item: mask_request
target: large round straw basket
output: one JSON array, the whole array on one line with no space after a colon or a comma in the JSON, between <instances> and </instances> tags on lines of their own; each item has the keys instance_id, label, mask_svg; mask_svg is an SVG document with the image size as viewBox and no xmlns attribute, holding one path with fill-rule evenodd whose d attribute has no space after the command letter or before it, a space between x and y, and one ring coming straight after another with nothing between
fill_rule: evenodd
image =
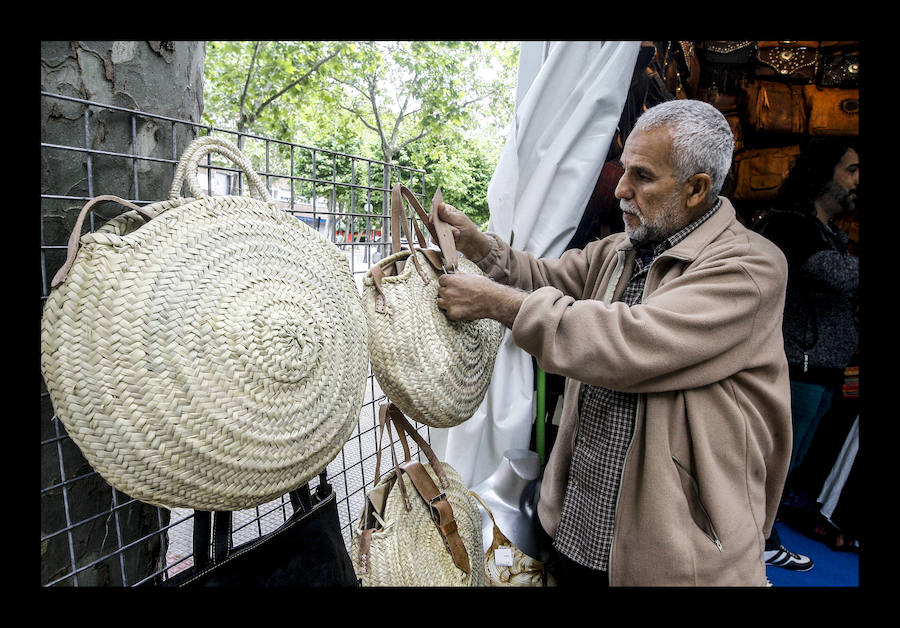
<instances>
[{"instance_id":1,"label":"large round straw basket","mask_svg":"<svg viewBox=\"0 0 900 628\"><path fill-rule=\"evenodd\" d=\"M91 202L86 206L70 240L70 259L55 279L42 316L42 372L57 416L91 465L114 487L149 504L207 510L239 510L265 503L309 481L337 455L358 422L368 368L367 327L358 292L343 253L295 217L274 206L250 163L233 144L214 138L202 138L189 145L178 166L169 200L129 211L79 239L81 222ZM244 169L253 196L206 196L196 188L195 175L199 158L212 152L224 154ZM194 198L179 197L186 173Z\"/></svg>"}]
</instances>

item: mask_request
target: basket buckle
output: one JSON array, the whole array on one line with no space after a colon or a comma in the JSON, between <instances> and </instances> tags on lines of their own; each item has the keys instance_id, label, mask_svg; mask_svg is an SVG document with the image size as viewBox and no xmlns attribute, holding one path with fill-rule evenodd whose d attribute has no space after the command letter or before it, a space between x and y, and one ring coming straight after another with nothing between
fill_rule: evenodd
<instances>
[{"instance_id":1,"label":"basket buckle","mask_svg":"<svg viewBox=\"0 0 900 628\"><path fill-rule=\"evenodd\" d=\"M435 502L442 500L446 500L446 495L443 491L429 500L429 506L432 518L435 522L439 522L440 518L440 514L434 506Z\"/></svg>"}]
</instances>

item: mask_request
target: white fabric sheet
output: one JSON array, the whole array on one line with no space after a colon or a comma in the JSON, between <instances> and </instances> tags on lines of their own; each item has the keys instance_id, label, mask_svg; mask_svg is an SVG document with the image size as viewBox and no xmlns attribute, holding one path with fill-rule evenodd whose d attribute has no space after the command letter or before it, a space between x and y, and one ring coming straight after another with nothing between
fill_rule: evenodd
<instances>
[{"instance_id":1,"label":"white fabric sheet","mask_svg":"<svg viewBox=\"0 0 900 628\"><path fill-rule=\"evenodd\" d=\"M535 41L521 43L515 113L512 127L489 186L488 199L491 216L488 228L512 244L539 257L559 257L573 236L603 166L623 107L640 46L640 41L615 42ZM451 429L430 429L432 447L441 459L454 466L468 486L478 485L495 471L507 449L528 449L534 414L534 377L531 357L515 345L507 329L497 357L492 381L482 405L471 419Z\"/></svg>"}]
</instances>

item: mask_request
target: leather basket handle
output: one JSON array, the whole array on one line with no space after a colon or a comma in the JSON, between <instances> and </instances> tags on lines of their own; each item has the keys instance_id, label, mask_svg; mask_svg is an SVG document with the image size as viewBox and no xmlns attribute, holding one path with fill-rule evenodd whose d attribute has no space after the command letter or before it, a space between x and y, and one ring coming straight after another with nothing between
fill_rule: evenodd
<instances>
[{"instance_id":1,"label":"leather basket handle","mask_svg":"<svg viewBox=\"0 0 900 628\"><path fill-rule=\"evenodd\" d=\"M146 210L126 200L116 196L110 195L102 195L94 198L87 202L81 209L69 238L67 248L67 257L65 262L61 268L56 273L51 281L51 288L55 288L62 283L73 265L80 241L81 237L81 230L85 217L92 207L98 203L105 201L112 201L138 212L148 221L155 217L154 215Z\"/></svg>"},{"instance_id":2,"label":"leather basket handle","mask_svg":"<svg viewBox=\"0 0 900 628\"><path fill-rule=\"evenodd\" d=\"M401 184L396 184L392 190L392 240L395 253L400 251L399 235L395 226L400 222L408 241L412 244L412 238L406 223L406 213L402 204L402 197L407 200L428 230L434 242L440 247L444 260L444 271L454 271L458 265L458 254L450 226L438 217L437 207L443 200L441 189L437 189L432 200L432 210L430 215L426 213L414 194L406 187ZM416 224L414 223L421 248L427 248L423 237Z\"/></svg>"}]
</instances>

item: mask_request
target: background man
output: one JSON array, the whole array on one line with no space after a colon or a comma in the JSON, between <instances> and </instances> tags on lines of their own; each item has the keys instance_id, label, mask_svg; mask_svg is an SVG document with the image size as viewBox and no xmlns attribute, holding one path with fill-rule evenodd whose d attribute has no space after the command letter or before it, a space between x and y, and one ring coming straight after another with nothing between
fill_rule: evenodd
<instances>
[{"instance_id":1,"label":"background man","mask_svg":"<svg viewBox=\"0 0 900 628\"><path fill-rule=\"evenodd\" d=\"M785 349L790 369L791 408L793 431L793 443L789 475L804 459L822 418L830 407L843 382L844 369L853 357L858 347L857 294L859 283L859 260L848 252L849 236L834 223L834 216L854 210L859 180L859 157L850 140L838 137L821 137L811 139L793 166L780 191L775 208L755 228L780 248L786 256L789 268L783 327ZM806 570L812 567L811 559L788 551L781 544L776 529L766 543L766 563L794 570Z\"/></svg>"}]
</instances>

